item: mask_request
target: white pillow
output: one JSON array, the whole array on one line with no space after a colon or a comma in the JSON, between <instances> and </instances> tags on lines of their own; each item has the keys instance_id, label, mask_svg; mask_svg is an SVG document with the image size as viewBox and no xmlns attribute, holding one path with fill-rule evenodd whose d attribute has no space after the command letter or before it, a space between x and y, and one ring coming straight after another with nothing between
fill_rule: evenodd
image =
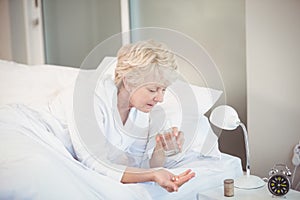
<instances>
[{"instance_id":1,"label":"white pillow","mask_svg":"<svg viewBox=\"0 0 300 200\"><path fill-rule=\"evenodd\" d=\"M209 88L205 87L201 87L181 81L182 80L178 80L167 88L164 96L164 100L162 103L158 103L157 106L163 110L168 119L171 124L180 128L181 127L182 119L183 114L188 115L186 116L197 118L200 116L205 114L216 102L220 98L222 91Z\"/></svg>"},{"instance_id":2,"label":"white pillow","mask_svg":"<svg viewBox=\"0 0 300 200\"><path fill-rule=\"evenodd\" d=\"M77 76L78 70L74 68L68 67L49 65L32 65L32 66L8 61L0 60L0 79L2 83L0 86L0 105L9 104L24 104L29 105L32 107L36 107L47 106L48 102L56 96L60 91L74 83Z\"/></svg>"}]
</instances>

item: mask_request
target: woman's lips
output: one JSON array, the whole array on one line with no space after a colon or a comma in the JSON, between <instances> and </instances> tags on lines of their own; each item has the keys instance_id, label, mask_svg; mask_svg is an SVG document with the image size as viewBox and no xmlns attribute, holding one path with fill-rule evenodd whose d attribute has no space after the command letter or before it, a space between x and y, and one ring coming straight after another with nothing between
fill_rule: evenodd
<instances>
[{"instance_id":1,"label":"woman's lips","mask_svg":"<svg viewBox=\"0 0 300 200\"><path fill-rule=\"evenodd\" d=\"M155 105L155 104L146 104L150 107L156 106Z\"/></svg>"}]
</instances>

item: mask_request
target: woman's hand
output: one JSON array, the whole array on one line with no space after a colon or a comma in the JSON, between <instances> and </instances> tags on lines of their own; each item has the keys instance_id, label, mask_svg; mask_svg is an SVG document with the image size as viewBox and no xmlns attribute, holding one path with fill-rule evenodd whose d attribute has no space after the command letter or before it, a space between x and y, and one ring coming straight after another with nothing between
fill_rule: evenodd
<instances>
[{"instance_id":1,"label":"woman's hand","mask_svg":"<svg viewBox=\"0 0 300 200\"><path fill-rule=\"evenodd\" d=\"M158 134L155 139L156 141L156 145L153 152L152 156L150 160L150 167L152 168L159 167L163 167L164 164L166 159L165 156L165 152L163 146L162 140L161 139L160 134Z\"/></svg>"},{"instance_id":2,"label":"woman's hand","mask_svg":"<svg viewBox=\"0 0 300 200\"><path fill-rule=\"evenodd\" d=\"M153 152L152 156L150 160L150 167L152 168L159 167L163 167L166 159L165 157L166 141L164 141L162 134L157 134L155 140L156 138L156 145ZM173 132L169 133L176 137L176 141L178 148L179 152L181 152L184 141L184 135L182 131L178 131L178 128L176 127L172 127L171 131Z\"/></svg>"},{"instance_id":3,"label":"woman's hand","mask_svg":"<svg viewBox=\"0 0 300 200\"><path fill-rule=\"evenodd\" d=\"M168 171L164 169L158 169L153 172L154 176L154 181L169 192L179 191L178 190L178 188L191 179L195 176L195 173L190 170L190 169L178 175L175 175Z\"/></svg>"},{"instance_id":4,"label":"woman's hand","mask_svg":"<svg viewBox=\"0 0 300 200\"><path fill-rule=\"evenodd\" d=\"M185 139L184 140L184 135L182 131L178 131L178 128L176 127L172 127L172 134L176 137L176 141L180 152L182 151L182 149Z\"/></svg>"}]
</instances>

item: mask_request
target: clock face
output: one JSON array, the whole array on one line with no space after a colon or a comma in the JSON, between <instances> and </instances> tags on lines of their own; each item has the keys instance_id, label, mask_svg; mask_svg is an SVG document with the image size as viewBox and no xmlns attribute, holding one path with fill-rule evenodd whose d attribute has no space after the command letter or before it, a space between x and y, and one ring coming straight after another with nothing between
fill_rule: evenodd
<instances>
[{"instance_id":1,"label":"clock face","mask_svg":"<svg viewBox=\"0 0 300 200\"><path fill-rule=\"evenodd\" d=\"M286 176L280 175L274 175L269 179L268 184L268 188L270 192L274 195L278 196L282 196L288 193L290 186L289 180Z\"/></svg>"}]
</instances>

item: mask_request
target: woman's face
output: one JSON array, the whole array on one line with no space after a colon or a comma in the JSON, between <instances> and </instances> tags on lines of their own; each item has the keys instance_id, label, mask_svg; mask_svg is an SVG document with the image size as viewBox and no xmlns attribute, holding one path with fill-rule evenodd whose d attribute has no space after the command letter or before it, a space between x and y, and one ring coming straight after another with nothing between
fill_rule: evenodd
<instances>
[{"instance_id":1,"label":"woman's face","mask_svg":"<svg viewBox=\"0 0 300 200\"><path fill-rule=\"evenodd\" d=\"M132 94L130 98L130 106L134 107L143 112L147 112L146 113L150 112L153 107L159 102L162 102L164 97L164 94L166 89L167 88L160 85L154 84L149 84L142 86L135 90Z\"/></svg>"}]
</instances>

